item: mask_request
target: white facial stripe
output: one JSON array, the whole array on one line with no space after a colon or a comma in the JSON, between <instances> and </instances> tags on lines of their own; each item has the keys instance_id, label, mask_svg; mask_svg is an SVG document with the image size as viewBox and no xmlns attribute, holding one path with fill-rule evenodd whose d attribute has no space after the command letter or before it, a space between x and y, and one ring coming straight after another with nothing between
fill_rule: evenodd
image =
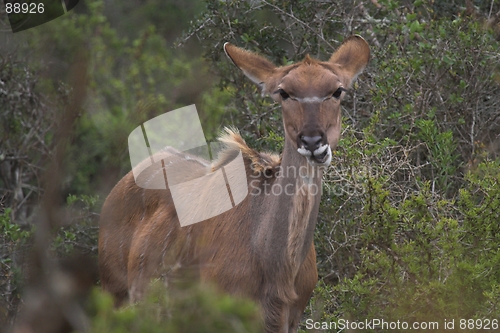
<instances>
[{"instance_id":1,"label":"white facial stripe","mask_svg":"<svg viewBox=\"0 0 500 333\"><path fill-rule=\"evenodd\" d=\"M304 103L319 103L323 102L326 98L327 97L319 97L313 96L315 97L308 97L300 98L296 98L299 102Z\"/></svg>"},{"instance_id":2,"label":"white facial stripe","mask_svg":"<svg viewBox=\"0 0 500 333\"><path fill-rule=\"evenodd\" d=\"M320 103L328 99L334 97L330 95L329 96L321 97L316 96L299 98L297 97L292 98L302 103ZM344 91L347 91L343 88L341 87L338 89L342 89L342 91L341 96ZM338 101L338 98L334 98L337 99Z\"/></svg>"}]
</instances>

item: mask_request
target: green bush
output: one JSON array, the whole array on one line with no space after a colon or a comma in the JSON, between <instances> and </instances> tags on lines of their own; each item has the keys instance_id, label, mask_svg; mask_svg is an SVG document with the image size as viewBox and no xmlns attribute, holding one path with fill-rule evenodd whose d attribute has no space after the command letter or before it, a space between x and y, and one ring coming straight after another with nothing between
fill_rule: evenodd
<instances>
[{"instance_id":1,"label":"green bush","mask_svg":"<svg viewBox=\"0 0 500 333\"><path fill-rule=\"evenodd\" d=\"M74 195L68 195L65 209L67 218L65 221L65 225L61 226L54 232L53 239L51 243L51 249L56 257L66 257L78 254L89 255L93 257L97 257L98 223L98 218L99 214L96 212L99 200L99 196L94 196L82 195L78 196Z\"/></svg>"},{"instance_id":2,"label":"green bush","mask_svg":"<svg viewBox=\"0 0 500 333\"><path fill-rule=\"evenodd\" d=\"M143 301L137 304L128 306L119 310L114 310L112 296L95 289L91 301L91 307L95 313L90 331L96 333L141 332L176 333L181 332L204 333L244 333L261 332L262 328L258 309L253 302L227 295L222 295L210 286L193 286L189 288L171 289L166 289L162 282L156 281Z\"/></svg>"},{"instance_id":3,"label":"green bush","mask_svg":"<svg viewBox=\"0 0 500 333\"><path fill-rule=\"evenodd\" d=\"M10 208L8 208L0 214L0 293L2 296L0 299L0 322L11 323L15 317L19 305L21 301L21 290L25 257L34 231L23 228L12 222Z\"/></svg>"},{"instance_id":4,"label":"green bush","mask_svg":"<svg viewBox=\"0 0 500 333\"><path fill-rule=\"evenodd\" d=\"M336 322L340 318L355 320L382 318L387 321L404 321L409 322L436 321L441 323L439 332L444 331L443 319L495 319L500 315L498 286L500 282L498 271L499 250L500 192L500 162L487 160L481 163L463 179L457 196L449 198L434 188L440 186L419 177L417 168L411 164L411 151L402 146L384 146L384 142L371 144L366 141L357 142L354 146L346 146L354 133L351 129L344 137L332 169L328 174L328 184L340 184L344 192L325 190L322 210L316 236L320 272L324 281L317 286L309 314L318 320ZM341 168L345 162L350 164L350 169ZM372 167L368 170L363 167L371 163ZM379 329L372 332L384 332Z\"/></svg>"}]
</instances>

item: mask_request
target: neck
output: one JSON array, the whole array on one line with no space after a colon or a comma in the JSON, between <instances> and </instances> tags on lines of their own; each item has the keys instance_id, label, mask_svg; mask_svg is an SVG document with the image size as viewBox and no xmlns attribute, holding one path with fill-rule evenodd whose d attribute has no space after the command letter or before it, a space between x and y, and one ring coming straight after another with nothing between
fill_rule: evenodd
<instances>
[{"instance_id":1,"label":"neck","mask_svg":"<svg viewBox=\"0 0 500 333\"><path fill-rule=\"evenodd\" d=\"M304 157L299 154L290 139L285 136L285 144L280 171L272 185L262 192L260 202L263 215L257 231L255 240L258 251L267 258L271 257L275 259L268 262L273 265L283 266L283 263L296 273L303 261L313 241L313 237L321 196L321 180L322 172L320 168L311 166Z\"/></svg>"}]
</instances>

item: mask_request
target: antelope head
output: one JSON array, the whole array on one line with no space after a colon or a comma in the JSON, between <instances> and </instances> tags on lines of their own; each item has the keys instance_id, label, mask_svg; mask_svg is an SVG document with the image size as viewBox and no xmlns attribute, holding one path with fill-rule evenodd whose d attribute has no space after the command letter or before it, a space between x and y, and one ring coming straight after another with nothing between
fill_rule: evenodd
<instances>
[{"instance_id":1,"label":"antelope head","mask_svg":"<svg viewBox=\"0 0 500 333\"><path fill-rule=\"evenodd\" d=\"M314 59L307 55L302 62L282 67L277 67L268 60L256 54L246 51L228 43L224 44L224 50L233 63L243 71L245 75L260 87L263 95L269 95L277 102L281 104L285 134L285 141L289 140L300 155L304 156L312 166L328 166L332 158L332 149L336 148L341 132L341 115L340 102L344 96L346 91L368 63L370 56L370 50L366 41L358 35L347 38L335 53L325 62Z\"/></svg>"}]
</instances>

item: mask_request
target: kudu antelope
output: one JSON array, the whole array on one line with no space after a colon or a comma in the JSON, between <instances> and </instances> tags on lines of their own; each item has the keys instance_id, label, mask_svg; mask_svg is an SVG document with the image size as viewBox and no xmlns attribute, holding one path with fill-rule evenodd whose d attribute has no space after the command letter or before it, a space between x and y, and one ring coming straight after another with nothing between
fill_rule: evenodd
<instances>
[{"instance_id":1,"label":"kudu antelope","mask_svg":"<svg viewBox=\"0 0 500 333\"><path fill-rule=\"evenodd\" d=\"M201 281L213 281L225 292L250 297L260 305L266 332L271 333L297 332L300 319L317 281L316 257L313 236L319 208L322 171L330 162L341 133L341 115L340 102L346 91L369 61L370 53L368 44L359 36L348 37L326 63L307 56L302 62L282 67L276 67L263 57L227 43L223 47L230 60L265 93L281 104L285 135L283 156L257 152L249 148L236 131L228 131L220 140L228 146L210 166L213 171L223 166L235 152L242 151L248 180L249 194L240 204L228 211L203 222L181 228L168 190L151 190L139 188L135 183L132 173L127 174L113 189L104 204L100 220L99 261L102 287L112 293L120 304L128 299L133 302L140 298L151 279L174 267L194 267ZM205 169L208 164L186 157L184 169L188 172ZM269 191L270 186L284 190Z\"/></svg>"}]
</instances>

